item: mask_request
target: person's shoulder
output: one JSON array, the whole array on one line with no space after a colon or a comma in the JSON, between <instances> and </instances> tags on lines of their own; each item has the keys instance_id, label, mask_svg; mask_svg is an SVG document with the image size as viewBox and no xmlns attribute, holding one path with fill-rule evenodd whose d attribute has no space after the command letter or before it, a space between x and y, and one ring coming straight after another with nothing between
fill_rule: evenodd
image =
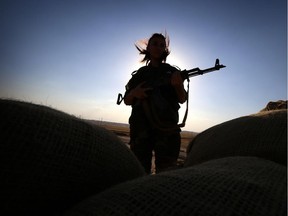
<instances>
[{"instance_id":1,"label":"person's shoulder","mask_svg":"<svg viewBox=\"0 0 288 216\"><path fill-rule=\"evenodd\" d=\"M182 70L178 67L173 65L173 66L170 64L166 63L162 63L162 67L169 69L171 72L179 71Z\"/></svg>"},{"instance_id":2,"label":"person's shoulder","mask_svg":"<svg viewBox=\"0 0 288 216\"><path fill-rule=\"evenodd\" d=\"M137 70L133 71L131 75L133 76L138 74L138 75L143 73L144 72L148 70L148 66L143 66L141 67Z\"/></svg>"},{"instance_id":3,"label":"person's shoulder","mask_svg":"<svg viewBox=\"0 0 288 216\"><path fill-rule=\"evenodd\" d=\"M141 72L144 71L145 71L149 69L149 67L150 66L146 65L141 67L137 70Z\"/></svg>"}]
</instances>

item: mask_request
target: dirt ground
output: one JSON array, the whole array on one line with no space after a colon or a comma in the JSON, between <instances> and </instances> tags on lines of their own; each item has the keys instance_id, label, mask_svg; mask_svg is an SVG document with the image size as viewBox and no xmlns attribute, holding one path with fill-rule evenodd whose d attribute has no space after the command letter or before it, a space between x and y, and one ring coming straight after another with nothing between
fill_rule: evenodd
<instances>
[{"instance_id":1,"label":"dirt ground","mask_svg":"<svg viewBox=\"0 0 288 216\"><path fill-rule=\"evenodd\" d=\"M130 141L129 132L129 125L120 123L108 122L89 120L90 123L96 124L105 128L108 130L112 131L114 133L129 147L129 139ZM192 140L194 139L197 134L198 133L187 131L182 131L181 134L181 147L179 156L178 161L178 166L182 166L186 158L186 151L187 147ZM152 170L154 168L153 166Z\"/></svg>"}]
</instances>

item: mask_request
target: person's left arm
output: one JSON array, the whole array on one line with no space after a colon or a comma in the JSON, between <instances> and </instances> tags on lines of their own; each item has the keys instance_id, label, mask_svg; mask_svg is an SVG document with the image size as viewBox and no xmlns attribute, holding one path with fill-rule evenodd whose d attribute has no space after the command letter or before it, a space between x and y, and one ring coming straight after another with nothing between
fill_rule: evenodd
<instances>
[{"instance_id":1,"label":"person's left arm","mask_svg":"<svg viewBox=\"0 0 288 216\"><path fill-rule=\"evenodd\" d=\"M185 89L183 84L184 80L183 80L181 75L180 72L181 71L176 71L172 74L171 79L171 84L174 88L176 92L178 98L178 102L182 104L183 103L186 101L187 97L187 93Z\"/></svg>"}]
</instances>

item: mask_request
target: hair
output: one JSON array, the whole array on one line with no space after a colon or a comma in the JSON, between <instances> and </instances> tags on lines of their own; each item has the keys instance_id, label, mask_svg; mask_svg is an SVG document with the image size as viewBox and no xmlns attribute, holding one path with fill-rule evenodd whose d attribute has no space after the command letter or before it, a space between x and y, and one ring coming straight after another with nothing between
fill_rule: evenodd
<instances>
[{"instance_id":1,"label":"hair","mask_svg":"<svg viewBox=\"0 0 288 216\"><path fill-rule=\"evenodd\" d=\"M142 41L139 41L143 43L147 46L144 48L142 48L139 44L135 43L135 46L140 53L145 55L141 62L146 62L146 64L147 66L150 61L151 60L149 51L146 49L148 48L150 44L152 39L157 37L161 38L165 40L165 50L161 58L161 62L164 62L165 64L167 56L170 54L169 45L170 42L169 37L165 31L165 37L163 34L159 33L155 33L149 38L148 43L146 40L145 43L142 39Z\"/></svg>"}]
</instances>

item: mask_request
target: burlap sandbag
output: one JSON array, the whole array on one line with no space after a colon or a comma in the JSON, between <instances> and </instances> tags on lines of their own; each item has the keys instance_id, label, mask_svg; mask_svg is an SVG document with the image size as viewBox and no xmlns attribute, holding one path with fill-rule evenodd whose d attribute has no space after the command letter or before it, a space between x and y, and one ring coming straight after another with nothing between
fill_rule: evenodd
<instances>
[{"instance_id":1,"label":"burlap sandbag","mask_svg":"<svg viewBox=\"0 0 288 216\"><path fill-rule=\"evenodd\" d=\"M109 131L100 127L93 126L75 117L47 107L21 102L6 100L0 100L0 174L0 190L1 202L0 215L43 215L53 215L66 209L90 195L95 194L113 185L145 175L144 170L127 146L120 141L116 135Z\"/></svg>"},{"instance_id":2,"label":"burlap sandbag","mask_svg":"<svg viewBox=\"0 0 288 216\"><path fill-rule=\"evenodd\" d=\"M210 128L199 134L195 138L189 145L187 151L187 157L184 166L189 166L201 163L213 159L230 156L254 156L264 158L281 164L286 165L287 161L287 109L283 110L280 110L261 112L248 116L242 117L228 121Z\"/></svg>"},{"instance_id":3,"label":"burlap sandbag","mask_svg":"<svg viewBox=\"0 0 288 216\"><path fill-rule=\"evenodd\" d=\"M195 166L144 177L115 186L84 201L66 213L65 216L107 216L111 215L118 216L150 216L154 215L161 216L181 215L202 216L230 216L234 215L269 216L282 216L286 215L287 207L286 193L287 189L286 184L286 167L270 161L262 159L250 157L230 157L206 162Z\"/></svg>"}]
</instances>

